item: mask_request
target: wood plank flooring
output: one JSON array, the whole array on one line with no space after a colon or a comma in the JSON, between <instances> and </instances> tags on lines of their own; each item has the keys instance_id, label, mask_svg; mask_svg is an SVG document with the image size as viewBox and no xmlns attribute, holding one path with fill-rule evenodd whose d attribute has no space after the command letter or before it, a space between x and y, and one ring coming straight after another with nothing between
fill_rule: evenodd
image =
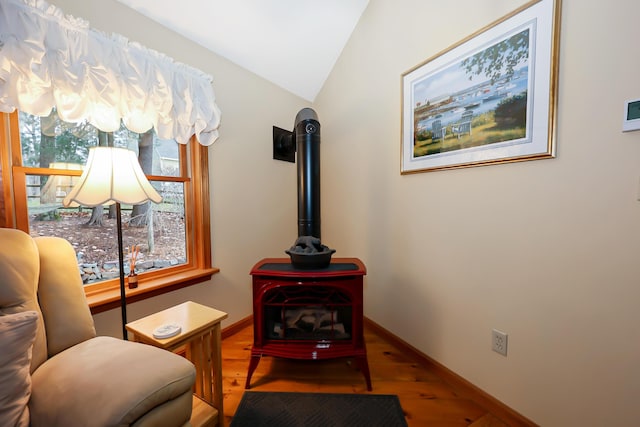
<instances>
[{"instance_id":1,"label":"wood plank flooring","mask_svg":"<svg viewBox=\"0 0 640 427\"><path fill-rule=\"evenodd\" d=\"M452 427L462 426L483 427L502 427L519 425L514 423L506 424L494 414L490 413L465 393L459 393L433 371L424 366L373 330L365 327L365 334L373 391L367 392L364 378L352 358L347 358L324 361L301 361L267 357L263 357L252 377L251 390L262 391L285 391L394 394L398 395L409 427L433 426ZM252 327L248 325L222 340L222 359L225 426L228 426L237 408L243 393L248 369L253 335Z\"/></svg>"}]
</instances>

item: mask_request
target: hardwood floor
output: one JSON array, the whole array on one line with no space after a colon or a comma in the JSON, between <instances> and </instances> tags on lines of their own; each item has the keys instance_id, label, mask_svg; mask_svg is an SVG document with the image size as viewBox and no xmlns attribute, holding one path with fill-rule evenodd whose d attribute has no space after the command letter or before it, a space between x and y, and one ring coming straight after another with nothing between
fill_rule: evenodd
<instances>
[{"instance_id":1,"label":"hardwood floor","mask_svg":"<svg viewBox=\"0 0 640 427\"><path fill-rule=\"evenodd\" d=\"M461 391L459 386L452 385L440 376L437 369L431 369L372 327L364 327L373 391L367 392L364 377L357 369L354 361L349 358L320 361L302 361L268 357L263 357L252 377L251 390L260 391L284 391L395 394L399 397L409 427L433 426L512 427L524 425L530 426L535 424L509 420L508 424L502 421L496 413L488 412L483 405L474 400L473 393ZM222 340L224 410L225 426L228 426L237 408L243 393L248 369L253 335L252 327L247 325Z\"/></svg>"}]
</instances>

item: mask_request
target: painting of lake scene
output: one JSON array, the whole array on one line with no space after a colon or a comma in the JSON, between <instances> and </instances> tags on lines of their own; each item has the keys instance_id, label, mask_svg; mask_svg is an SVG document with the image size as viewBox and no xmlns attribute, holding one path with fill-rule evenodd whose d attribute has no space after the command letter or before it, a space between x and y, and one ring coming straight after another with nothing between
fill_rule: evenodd
<instances>
[{"instance_id":1,"label":"painting of lake scene","mask_svg":"<svg viewBox=\"0 0 640 427\"><path fill-rule=\"evenodd\" d=\"M553 38L547 15L539 15L540 10L553 11L553 0L545 0L536 3L534 7L500 22L486 32L475 35L403 75L403 172L464 166L515 159L551 156L552 147L547 141L550 101L550 77L545 77L552 63Z\"/></svg>"},{"instance_id":2,"label":"painting of lake scene","mask_svg":"<svg viewBox=\"0 0 640 427\"><path fill-rule=\"evenodd\" d=\"M414 110L414 157L433 155L450 151L504 142L517 143L526 142L527 130L529 73L530 39L531 29L527 28L469 57L454 63L414 83L413 88Z\"/></svg>"}]
</instances>

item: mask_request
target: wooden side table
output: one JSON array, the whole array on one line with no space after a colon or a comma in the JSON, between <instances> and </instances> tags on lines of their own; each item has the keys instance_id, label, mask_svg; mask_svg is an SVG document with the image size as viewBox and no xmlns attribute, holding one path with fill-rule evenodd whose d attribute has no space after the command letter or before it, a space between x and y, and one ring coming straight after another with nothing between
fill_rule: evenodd
<instances>
[{"instance_id":1,"label":"wooden side table","mask_svg":"<svg viewBox=\"0 0 640 427\"><path fill-rule=\"evenodd\" d=\"M186 356L196 367L196 380L194 388L194 407L192 417L207 418L206 424L223 426L224 420L222 387L221 334L221 321L228 317L227 313L196 303L189 301L126 324L126 328L132 335L133 340L174 352L183 348L186 352ZM177 335L164 339L155 339L152 332L157 328L168 323L181 325L181 332ZM210 416L201 414L210 412L200 404L199 399L210 405L215 412L215 420L211 420L214 414Z\"/></svg>"}]
</instances>

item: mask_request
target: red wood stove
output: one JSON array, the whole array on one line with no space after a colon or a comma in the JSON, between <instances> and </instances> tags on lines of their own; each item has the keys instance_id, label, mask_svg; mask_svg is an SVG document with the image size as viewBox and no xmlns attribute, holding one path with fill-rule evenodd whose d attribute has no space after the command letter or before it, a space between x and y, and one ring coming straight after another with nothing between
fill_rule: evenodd
<instances>
[{"instance_id":1,"label":"red wood stove","mask_svg":"<svg viewBox=\"0 0 640 427\"><path fill-rule=\"evenodd\" d=\"M312 360L353 356L366 380L367 390L372 390L363 332L363 276L367 273L364 265L358 258L334 258L328 267L320 269L298 269L292 265L289 258L266 258L257 263L251 271L253 287L254 340L245 388L249 390L251 377L263 355L286 358Z\"/></svg>"}]
</instances>

